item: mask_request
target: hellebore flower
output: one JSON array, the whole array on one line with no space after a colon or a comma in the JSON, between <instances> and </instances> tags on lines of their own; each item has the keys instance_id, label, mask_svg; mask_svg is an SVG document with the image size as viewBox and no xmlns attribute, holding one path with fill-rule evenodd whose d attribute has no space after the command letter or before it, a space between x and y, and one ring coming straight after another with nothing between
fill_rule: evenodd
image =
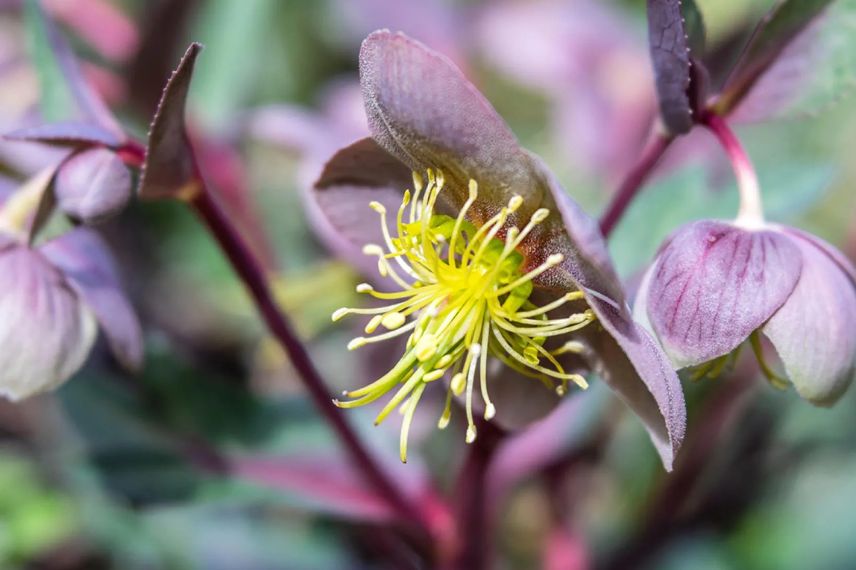
<instances>
[{"instance_id":1,"label":"hellebore flower","mask_svg":"<svg viewBox=\"0 0 856 570\"><path fill-rule=\"evenodd\" d=\"M349 260L370 259L365 272L378 272L394 290L381 290L364 283L357 290L388 303L385 307L336 311L334 321L348 314L368 314L367 335L384 328L381 334L353 339L350 349L398 337L407 340L403 356L386 375L364 387L346 393L342 408L363 405L393 393L378 422L399 406L404 414L400 453L405 460L408 427L420 397L436 380L448 379L447 405L440 419L440 428L449 422L452 395L462 395L466 411L468 443L475 439L475 407L510 429L542 417L571 385L586 386L582 373L595 370L643 420L666 467L670 469L685 429L685 409L680 384L665 355L645 330L635 324L596 223L571 200L539 158L523 150L496 111L449 60L402 34L379 30L364 40L360 55L361 83L372 136L340 150L327 164L315 186L315 213L322 238Z\"/></svg>"},{"instance_id":2,"label":"hellebore flower","mask_svg":"<svg viewBox=\"0 0 856 570\"><path fill-rule=\"evenodd\" d=\"M33 196L40 195L44 186L49 183L52 171L48 171L8 198L0 209L0 349L0 395L15 401L58 387L82 366L94 343L100 325L115 356L125 367L138 368L142 358L142 344L140 328L134 312L120 289L113 263L100 239L90 229L76 229L36 247L30 245L25 227L33 205Z\"/></svg>"},{"instance_id":3,"label":"hellebore flower","mask_svg":"<svg viewBox=\"0 0 856 570\"><path fill-rule=\"evenodd\" d=\"M758 335L763 334L772 344L782 362L786 374L800 396L816 405L826 406L834 403L848 387L856 372L856 271L844 255L822 240L798 229L771 224L753 225L708 220L691 223L677 230L666 243L644 277L634 310L639 321L647 321L677 368L707 364L696 372L700 375L715 371L735 349L750 340L763 372L774 385L786 385L764 361Z\"/></svg>"}]
</instances>

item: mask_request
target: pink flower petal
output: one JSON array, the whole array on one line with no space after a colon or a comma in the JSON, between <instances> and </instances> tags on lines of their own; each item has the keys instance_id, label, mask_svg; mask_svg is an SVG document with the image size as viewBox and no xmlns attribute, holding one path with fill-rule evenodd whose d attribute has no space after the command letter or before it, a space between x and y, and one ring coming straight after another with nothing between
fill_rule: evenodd
<instances>
[{"instance_id":1,"label":"pink flower petal","mask_svg":"<svg viewBox=\"0 0 856 570\"><path fill-rule=\"evenodd\" d=\"M652 326L667 353L678 368L699 364L729 353L766 322L782 305L794 289L799 278L801 266L800 252L785 235L773 230L751 231L724 222L704 221L693 223L678 230L658 256L647 292L647 311Z\"/></svg>"},{"instance_id":2,"label":"pink flower petal","mask_svg":"<svg viewBox=\"0 0 856 570\"><path fill-rule=\"evenodd\" d=\"M789 298L762 329L774 346L783 363L787 375L800 396L815 404L825 406L833 404L849 386L856 373L856 285L844 271L836 259L829 255L830 246L817 238L807 236L790 239L803 257L803 269L798 283Z\"/></svg>"}]
</instances>

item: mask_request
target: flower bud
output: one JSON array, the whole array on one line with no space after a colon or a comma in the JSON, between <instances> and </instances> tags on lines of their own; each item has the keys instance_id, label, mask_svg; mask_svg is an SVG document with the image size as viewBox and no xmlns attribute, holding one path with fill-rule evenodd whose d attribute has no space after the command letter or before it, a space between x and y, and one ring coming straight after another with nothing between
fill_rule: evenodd
<instances>
[{"instance_id":1,"label":"flower bud","mask_svg":"<svg viewBox=\"0 0 856 570\"><path fill-rule=\"evenodd\" d=\"M19 400L56 387L63 383L83 364L95 340L97 325L93 314L69 285L64 276L39 253L4 237L0 237L0 360L0 393L12 400Z\"/></svg>"},{"instance_id":2,"label":"flower bud","mask_svg":"<svg viewBox=\"0 0 856 570\"><path fill-rule=\"evenodd\" d=\"M61 166L56 176L55 189L58 204L61 210L71 217L87 223L94 223L116 214L125 206L130 198L132 186L130 173L117 155L109 150L102 148L93 148L76 153Z\"/></svg>"}]
</instances>

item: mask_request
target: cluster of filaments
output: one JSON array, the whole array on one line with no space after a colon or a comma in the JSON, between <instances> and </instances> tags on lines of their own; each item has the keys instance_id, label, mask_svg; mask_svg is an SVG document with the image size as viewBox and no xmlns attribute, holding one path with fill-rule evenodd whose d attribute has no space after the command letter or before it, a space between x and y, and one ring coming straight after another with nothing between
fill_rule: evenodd
<instances>
[{"instance_id":1,"label":"cluster of filaments","mask_svg":"<svg viewBox=\"0 0 856 570\"><path fill-rule=\"evenodd\" d=\"M485 419L490 419L497 413L488 393L488 354L514 370L537 379L562 396L570 383L588 387L583 376L566 372L556 357L568 352L580 352L583 345L573 340L551 350L545 347L560 344L551 340L582 328L596 319L589 309L555 319L550 315L567 303L583 299L581 291L572 292L539 308L530 301L534 278L563 262L562 254L549 255L542 264L524 273L524 258L517 250L532 230L549 216L546 208L535 211L522 229L506 222L524 201L515 195L504 208L478 228L466 220L468 212L478 198L478 184L471 179L468 198L456 218L434 213L437 199L444 186L443 174L427 171L427 185L419 174L414 173L414 192L405 192L391 231L385 207L374 201L369 206L379 214L385 245L369 244L363 248L365 254L376 257L380 275L393 280L400 290L382 293L364 282L356 290L389 303L385 307L357 309L341 308L332 315L334 321L352 313L371 316L365 327L366 335L351 340L349 350L407 335L405 354L385 375L365 387L343 393L349 400L335 402L339 407L350 408L367 404L398 388L374 421L377 425L398 407L403 415L400 443L402 461L406 461L406 447L409 428L417 405L429 383L450 377L444 410L438 424L441 430L449 424L453 396L465 395L468 444L476 439L472 398L477 385L483 400Z\"/></svg>"}]
</instances>

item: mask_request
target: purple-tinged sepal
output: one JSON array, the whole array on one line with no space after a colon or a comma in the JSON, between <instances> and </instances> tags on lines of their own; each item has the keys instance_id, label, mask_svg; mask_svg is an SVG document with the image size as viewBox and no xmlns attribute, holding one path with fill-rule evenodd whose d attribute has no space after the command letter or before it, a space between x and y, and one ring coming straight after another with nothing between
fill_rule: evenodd
<instances>
[{"instance_id":1,"label":"purple-tinged sepal","mask_svg":"<svg viewBox=\"0 0 856 570\"><path fill-rule=\"evenodd\" d=\"M68 283L92 312L105 335L109 346L116 360L131 372L141 368L143 357L143 341L141 327L135 312L122 289L117 270L105 243L92 229L79 228L41 245L40 250L51 263L62 272Z\"/></svg>"},{"instance_id":2,"label":"purple-tinged sepal","mask_svg":"<svg viewBox=\"0 0 856 570\"><path fill-rule=\"evenodd\" d=\"M764 326L762 332L772 343L784 367L785 373L800 396L816 405L827 406L834 404L851 384L856 373L856 283L850 278L854 268L831 246L815 237L789 230L788 234L801 255L803 266L799 281L789 298Z\"/></svg>"},{"instance_id":3,"label":"purple-tinged sepal","mask_svg":"<svg viewBox=\"0 0 856 570\"><path fill-rule=\"evenodd\" d=\"M748 229L737 224L719 221L700 221L681 228L665 244L643 278L635 305L636 320L654 332L677 369L699 365L695 375L715 375L746 341L751 345L765 376L777 387L786 387L790 382L801 397L816 405L827 406L833 404L849 386L856 372L856 271L843 254L819 238L797 229L761 222L757 228ZM784 368L784 378L766 362L759 333L770 340Z\"/></svg>"},{"instance_id":4,"label":"purple-tinged sepal","mask_svg":"<svg viewBox=\"0 0 856 570\"><path fill-rule=\"evenodd\" d=\"M0 236L0 312L4 316L0 325L0 339L2 346L0 353L0 395L15 401L58 387L82 366L95 340L97 327L94 316L62 274L38 252L7 237Z\"/></svg>"}]
</instances>

